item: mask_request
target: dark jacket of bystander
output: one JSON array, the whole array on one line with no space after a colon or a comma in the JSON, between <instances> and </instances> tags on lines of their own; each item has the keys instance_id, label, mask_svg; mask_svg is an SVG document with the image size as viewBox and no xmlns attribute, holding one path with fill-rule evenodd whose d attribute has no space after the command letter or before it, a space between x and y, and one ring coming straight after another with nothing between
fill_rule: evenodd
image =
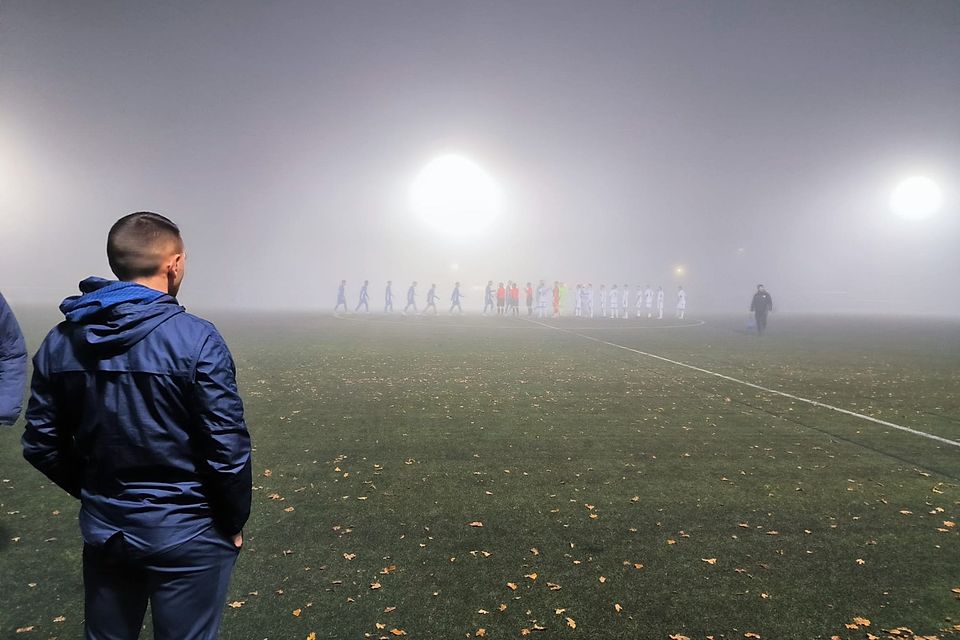
<instances>
[{"instance_id":1,"label":"dark jacket of bystander","mask_svg":"<svg viewBox=\"0 0 960 640\"><path fill-rule=\"evenodd\" d=\"M20 415L27 372L27 353L24 338L19 325L13 313L1 293L0 296L0 425L9 426L16 422Z\"/></svg>"},{"instance_id":2,"label":"dark jacket of bystander","mask_svg":"<svg viewBox=\"0 0 960 640\"><path fill-rule=\"evenodd\" d=\"M243 417L243 405L236 386L234 361L215 325L187 313L174 297L138 284L89 278L80 283L81 295L67 298L60 307L66 318L48 334L35 356L26 428L22 441L24 457L59 486L81 500L79 522L85 542L99 546L119 531L135 550L144 554L160 552L187 541L214 525L226 536L239 532L249 517L252 485L249 435Z\"/></svg>"}]
</instances>

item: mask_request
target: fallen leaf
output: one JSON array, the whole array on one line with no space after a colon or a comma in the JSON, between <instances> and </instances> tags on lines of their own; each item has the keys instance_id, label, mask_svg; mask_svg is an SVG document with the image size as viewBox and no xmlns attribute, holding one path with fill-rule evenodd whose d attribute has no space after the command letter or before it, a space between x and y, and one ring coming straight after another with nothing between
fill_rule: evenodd
<instances>
[{"instance_id":1,"label":"fallen leaf","mask_svg":"<svg viewBox=\"0 0 960 640\"><path fill-rule=\"evenodd\" d=\"M748 638L759 639L762 637L760 635L752 632L748 632L744 633L744 638Z\"/></svg>"},{"instance_id":2,"label":"fallen leaf","mask_svg":"<svg viewBox=\"0 0 960 640\"><path fill-rule=\"evenodd\" d=\"M669 640L689 640L691 639L687 636L679 634L672 634L670 635L669 636Z\"/></svg>"},{"instance_id":3,"label":"fallen leaf","mask_svg":"<svg viewBox=\"0 0 960 640\"><path fill-rule=\"evenodd\" d=\"M507 588L514 591L518 588L516 584L511 582L507 582L509 583L506 583Z\"/></svg>"},{"instance_id":4,"label":"fallen leaf","mask_svg":"<svg viewBox=\"0 0 960 640\"><path fill-rule=\"evenodd\" d=\"M289 506L284 509L284 513L285 512L289 513L295 511L295 509L293 506Z\"/></svg>"},{"instance_id":5,"label":"fallen leaf","mask_svg":"<svg viewBox=\"0 0 960 640\"><path fill-rule=\"evenodd\" d=\"M717 558L702 558L701 560L706 563L710 565L715 565L717 562Z\"/></svg>"},{"instance_id":6,"label":"fallen leaf","mask_svg":"<svg viewBox=\"0 0 960 640\"><path fill-rule=\"evenodd\" d=\"M228 606L236 609L242 607L244 603L244 601L233 601L226 606Z\"/></svg>"},{"instance_id":7,"label":"fallen leaf","mask_svg":"<svg viewBox=\"0 0 960 640\"><path fill-rule=\"evenodd\" d=\"M550 590L555 591L559 590L562 588L559 584L548 582L547 581L547 585Z\"/></svg>"},{"instance_id":8,"label":"fallen leaf","mask_svg":"<svg viewBox=\"0 0 960 640\"><path fill-rule=\"evenodd\" d=\"M569 617L567 617L566 619L565 617L566 624L568 627L572 629L576 629L576 624L575 620Z\"/></svg>"},{"instance_id":9,"label":"fallen leaf","mask_svg":"<svg viewBox=\"0 0 960 640\"><path fill-rule=\"evenodd\" d=\"M294 610L293 609L292 614L293 616L298 617L301 615L302 611L303 610L299 608Z\"/></svg>"},{"instance_id":10,"label":"fallen leaf","mask_svg":"<svg viewBox=\"0 0 960 640\"><path fill-rule=\"evenodd\" d=\"M615 603L614 606L615 611L618 613L620 613L621 612L623 608L619 603Z\"/></svg>"},{"instance_id":11,"label":"fallen leaf","mask_svg":"<svg viewBox=\"0 0 960 640\"><path fill-rule=\"evenodd\" d=\"M315 632L311 631L306 637L306 640L317 640L317 636Z\"/></svg>"},{"instance_id":12,"label":"fallen leaf","mask_svg":"<svg viewBox=\"0 0 960 640\"><path fill-rule=\"evenodd\" d=\"M535 581L537 579L538 575L536 572L532 572L534 573L527 574L523 577L530 579L531 581Z\"/></svg>"},{"instance_id":13,"label":"fallen leaf","mask_svg":"<svg viewBox=\"0 0 960 640\"><path fill-rule=\"evenodd\" d=\"M342 555L345 560L350 561L354 560L356 558L356 554L354 553L343 553Z\"/></svg>"},{"instance_id":14,"label":"fallen leaf","mask_svg":"<svg viewBox=\"0 0 960 640\"><path fill-rule=\"evenodd\" d=\"M265 469L262 475L265 477L271 477L273 473L272 470L269 469Z\"/></svg>"},{"instance_id":15,"label":"fallen leaf","mask_svg":"<svg viewBox=\"0 0 960 640\"><path fill-rule=\"evenodd\" d=\"M380 582L376 581L370 584L370 589L372 590L376 590L381 588L382 586Z\"/></svg>"},{"instance_id":16,"label":"fallen leaf","mask_svg":"<svg viewBox=\"0 0 960 640\"><path fill-rule=\"evenodd\" d=\"M481 528L485 525L480 521L474 521L469 523L468 522L468 526L477 528Z\"/></svg>"},{"instance_id":17,"label":"fallen leaf","mask_svg":"<svg viewBox=\"0 0 960 640\"><path fill-rule=\"evenodd\" d=\"M32 626L28 626L17 628L15 632L18 634L20 633L24 633L31 632L34 630L34 626L30 625Z\"/></svg>"},{"instance_id":18,"label":"fallen leaf","mask_svg":"<svg viewBox=\"0 0 960 640\"><path fill-rule=\"evenodd\" d=\"M485 628L478 628L474 635L476 637L485 637L486 633L486 632Z\"/></svg>"},{"instance_id":19,"label":"fallen leaf","mask_svg":"<svg viewBox=\"0 0 960 640\"><path fill-rule=\"evenodd\" d=\"M605 583L606 581L606 577L601 575L599 578L598 577L600 583Z\"/></svg>"},{"instance_id":20,"label":"fallen leaf","mask_svg":"<svg viewBox=\"0 0 960 640\"><path fill-rule=\"evenodd\" d=\"M397 628L395 628L390 630L390 633L395 636L403 636L407 635L405 631L401 629Z\"/></svg>"}]
</instances>

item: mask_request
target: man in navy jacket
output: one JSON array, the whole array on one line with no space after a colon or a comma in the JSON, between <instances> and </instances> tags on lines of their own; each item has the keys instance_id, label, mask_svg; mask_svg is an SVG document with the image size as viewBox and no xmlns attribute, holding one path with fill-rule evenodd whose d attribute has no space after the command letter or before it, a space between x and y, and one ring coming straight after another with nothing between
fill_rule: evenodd
<instances>
[{"instance_id":1,"label":"man in navy jacket","mask_svg":"<svg viewBox=\"0 0 960 640\"><path fill-rule=\"evenodd\" d=\"M81 295L65 299L60 308L66 319L49 333L34 358L34 372L23 443L24 458L81 502L79 519L83 540L86 639L138 638L148 600L152 606L156 638L203 639L216 638L228 585L242 541L242 529L249 515L252 483L249 437L235 380L235 366L225 342L212 324L185 312L175 298L184 275L185 253L178 226L161 215L143 212L122 217L108 232L108 260L119 282L90 277L80 283Z\"/></svg>"},{"instance_id":2,"label":"man in navy jacket","mask_svg":"<svg viewBox=\"0 0 960 640\"><path fill-rule=\"evenodd\" d=\"M27 354L24 339L18 323L2 294L0 294L0 425L9 426L15 423L20 414L27 369Z\"/></svg>"}]
</instances>

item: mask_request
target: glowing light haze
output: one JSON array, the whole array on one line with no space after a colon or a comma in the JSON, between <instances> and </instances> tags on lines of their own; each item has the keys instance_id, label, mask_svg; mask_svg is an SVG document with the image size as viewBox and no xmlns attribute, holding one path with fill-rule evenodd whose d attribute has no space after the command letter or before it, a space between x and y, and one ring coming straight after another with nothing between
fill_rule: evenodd
<instances>
[{"instance_id":1,"label":"glowing light haze","mask_svg":"<svg viewBox=\"0 0 960 640\"><path fill-rule=\"evenodd\" d=\"M923 176L914 176L904 180L896 186L891 195L890 202L891 209L900 216L909 219L921 220L931 216L939 211L943 202L943 193L935 181Z\"/></svg>"},{"instance_id":2,"label":"glowing light haze","mask_svg":"<svg viewBox=\"0 0 960 640\"><path fill-rule=\"evenodd\" d=\"M431 160L420 172L411 186L410 196L412 209L430 226L445 234L461 237L470 237L482 242L480 235L492 226L502 211L502 195L499 188L491 176L472 160L456 154L446 154Z\"/></svg>"},{"instance_id":3,"label":"glowing light haze","mask_svg":"<svg viewBox=\"0 0 960 640\"><path fill-rule=\"evenodd\" d=\"M515 1L417 0L390 2L207 0L203 2L10 0L0 6L0 288L13 305L40 303L52 309L87 274L109 275L104 252L106 229L125 212L148 209L167 214L182 226L190 257L181 299L189 307L332 310L341 278L353 303L362 280L370 279L372 303L380 301L384 283L436 282L442 300L458 279L466 292L489 279L643 284L687 291L691 316L708 309L745 312L756 283L766 283L781 310L960 313L958 180L960 176L960 4L954 0L837 0ZM897 185L910 176L927 176L940 190L933 191ZM451 154L438 168L427 168L430 161Z\"/></svg>"}]
</instances>

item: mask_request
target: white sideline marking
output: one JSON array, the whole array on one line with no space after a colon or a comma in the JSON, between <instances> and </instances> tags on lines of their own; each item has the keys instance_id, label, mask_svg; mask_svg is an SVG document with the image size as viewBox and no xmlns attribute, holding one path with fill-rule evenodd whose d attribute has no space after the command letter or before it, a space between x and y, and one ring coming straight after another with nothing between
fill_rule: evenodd
<instances>
[{"instance_id":1,"label":"white sideline marking","mask_svg":"<svg viewBox=\"0 0 960 640\"><path fill-rule=\"evenodd\" d=\"M554 326L534 320L529 321L544 327L564 332L609 346L621 349L720 378L766 392L778 395L819 407L828 409L851 416L953 446L960 447L960 442L952 440L845 409L814 400L801 397L782 391L769 388L668 358L628 347L559 327Z\"/></svg>"}]
</instances>

